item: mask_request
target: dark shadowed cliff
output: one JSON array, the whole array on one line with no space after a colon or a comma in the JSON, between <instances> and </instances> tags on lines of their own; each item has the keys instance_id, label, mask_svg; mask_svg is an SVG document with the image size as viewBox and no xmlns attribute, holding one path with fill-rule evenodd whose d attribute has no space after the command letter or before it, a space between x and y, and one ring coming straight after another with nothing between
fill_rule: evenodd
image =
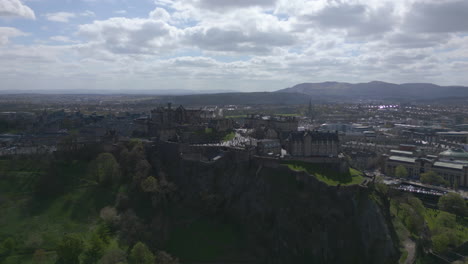
<instances>
[{"instance_id":1,"label":"dark shadowed cliff","mask_svg":"<svg viewBox=\"0 0 468 264\"><path fill-rule=\"evenodd\" d=\"M223 157L215 162L204 162L180 158L181 150L175 145L168 144L157 147L165 154L154 159L167 171L167 177L178 186L182 204L199 204L201 208L211 208L217 214L227 215L246 229L249 236L249 246L261 263L397 263L399 253L393 229L389 220L388 205L372 190L359 186L335 187L329 186L302 172L296 172L269 160L251 159L241 152L226 152Z\"/></svg>"}]
</instances>

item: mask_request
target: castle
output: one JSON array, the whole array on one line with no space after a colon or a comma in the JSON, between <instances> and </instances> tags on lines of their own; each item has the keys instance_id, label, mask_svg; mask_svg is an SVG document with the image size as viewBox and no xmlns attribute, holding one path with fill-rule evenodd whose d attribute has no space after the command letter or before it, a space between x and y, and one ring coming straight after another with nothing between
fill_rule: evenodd
<instances>
[{"instance_id":1,"label":"castle","mask_svg":"<svg viewBox=\"0 0 468 264\"><path fill-rule=\"evenodd\" d=\"M306 157L320 156L325 157L337 157L339 153L339 139L337 133L324 132L312 131L301 131L299 132L291 132L286 140L286 148L288 152L291 156Z\"/></svg>"}]
</instances>

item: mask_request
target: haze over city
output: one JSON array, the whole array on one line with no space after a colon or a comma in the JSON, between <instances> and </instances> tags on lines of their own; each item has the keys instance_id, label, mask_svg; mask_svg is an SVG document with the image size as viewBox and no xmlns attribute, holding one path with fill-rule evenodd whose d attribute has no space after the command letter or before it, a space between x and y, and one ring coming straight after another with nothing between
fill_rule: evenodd
<instances>
[{"instance_id":1,"label":"haze over city","mask_svg":"<svg viewBox=\"0 0 468 264\"><path fill-rule=\"evenodd\" d=\"M115 91L185 89L192 90L271 91L289 87L302 82L342 81L356 83L376 80L396 83L429 82L441 85L468 85L468 53L468 2L461 0L437 1L422 0L400 1L336 1L272 0L230 1L208 0L172 1L168 0L142 1L108 0L104 1L82 0L78 1L40 0L0 0L0 90L111 90Z\"/></svg>"}]
</instances>

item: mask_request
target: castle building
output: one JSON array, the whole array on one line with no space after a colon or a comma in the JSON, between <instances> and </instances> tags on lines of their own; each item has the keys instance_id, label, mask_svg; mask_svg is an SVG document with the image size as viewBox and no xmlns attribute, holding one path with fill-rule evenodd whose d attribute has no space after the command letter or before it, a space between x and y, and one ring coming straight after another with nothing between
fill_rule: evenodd
<instances>
[{"instance_id":1,"label":"castle building","mask_svg":"<svg viewBox=\"0 0 468 264\"><path fill-rule=\"evenodd\" d=\"M298 120L294 117L284 117L276 116L272 117L253 115L249 115L245 120L246 127L256 129L260 129L271 128L276 130L279 132L283 132L298 131Z\"/></svg>"},{"instance_id":2,"label":"castle building","mask_svg":"<svg viewBox=\"0 0 468 264\"><path fill-rule=\"evenodd\" d=\"M306 157L318 156L327 157L337 157L339 153L339 139L337 133L324 132L312 131L302 131L298 132L291 132L286 140L286 148L288 152L291 156Z\"/></svg>"},{"instance_id":3,"label":"castle building","mask_svg":"<svg viewBox=\"0 0 468 264\"><path fill-rule=\"evenodd\" d=\"M173 109L170 102L167 107L168 108L159 107L151 111L150 121L155 124L161 127L173 127L178 125L191 124L197 124L201 122L202 110L196 109L185 109L182 105L175 109Z\"/></svg>"}]
</instances>

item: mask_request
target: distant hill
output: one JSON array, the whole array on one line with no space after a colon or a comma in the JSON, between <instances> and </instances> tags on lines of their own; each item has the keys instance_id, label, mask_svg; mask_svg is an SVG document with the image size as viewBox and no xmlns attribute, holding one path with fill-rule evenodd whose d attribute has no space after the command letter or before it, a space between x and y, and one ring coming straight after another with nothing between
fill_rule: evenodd
<instances>
[{"instance_id":1,"label":"distant hill","mask_svg":"<svg viewBox=\"0 0 468 264\"><path fill-rule=\"evenodd\" d=\"M309 83L304 83L296 85L292 87L276 91L278 93L297 93L312 96L320 95L323 98L374 99L390 99L411 101L412 100L424 100L439 99L451 97L468 97L468 87L460 86L440 86L428 83L413 83L397 84L375 81L367 83L357 83L357 84L337 82Z\"/></svg>"},{"instance_id":2,"label":"distant hill","mask_svg":"<svg viewBox=\"0 0 468 264\"><path fill-rule=\"evenodd\" d=\"M147 89L146 90L142 89L136 90L137 89L119 90L91 89L87 89L73 90L67 89L33 90L26 90L19 89L15 90L0 90L0 94L32 94L61 95L73 95L77 94L81 95L85 94L92 95L181 95L204 94L208 94L229 93L238 92L233 90L200 90L178 89L155 89L151 90Z\"/></svg>"}]
</instances>

